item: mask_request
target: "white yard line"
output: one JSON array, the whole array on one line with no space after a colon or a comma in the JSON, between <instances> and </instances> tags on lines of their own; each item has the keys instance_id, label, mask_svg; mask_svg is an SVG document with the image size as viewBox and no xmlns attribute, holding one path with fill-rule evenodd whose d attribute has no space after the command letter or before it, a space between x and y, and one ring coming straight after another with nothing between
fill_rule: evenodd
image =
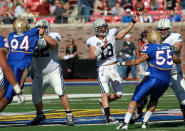
<instances>
[{"instance_id":1,"label":"white yard line","mask_svg":"<svg viewBox=\"0 0 185 131\"><path fill-rule=\"evenodd\" d=\"M101 97L101 94L100 93L97 93L93 94L68 94L68 97L71 98L96 98ZM43 99L58 99L58 96L55 94L44 94L43 97ZM25 100L32 100L32 98L31 94L22 94L25 96ZM134 94L132 93L123 93L123 96L131 96ZM16 95L13 99L13 101L17 101L18 99ZM174 95L164 95L167 96L176 96Z\"/></svg>"}]
</instances>

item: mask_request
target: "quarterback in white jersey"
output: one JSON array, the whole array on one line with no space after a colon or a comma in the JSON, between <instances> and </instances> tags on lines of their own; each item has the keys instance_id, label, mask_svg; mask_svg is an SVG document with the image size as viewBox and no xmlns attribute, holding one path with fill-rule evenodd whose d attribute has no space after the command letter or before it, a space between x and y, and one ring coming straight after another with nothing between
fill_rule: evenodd
<instances>
[{"instance_id":1,"label":"quarterback in white jersey","mask_svg":"<svg viewBox=\"0 0 185 131\"><path fill-rule=\"evenodd\" d=\"M66 116L67 121L66 124L69 125L74 125L73 117L71 111L69 103L68 97L65 93L63 76L62 73L62 69L60 65L60 63L57 57L58 57L58 47L62 38L61 37L59 33L55 32L51 32L49 31L50 27L49 22L43 19L37 21L36 26L40 28L44 28L46 29L44 34L39 38L37 49L35 50L34 57L32 63L32 70L34 74L34 77L32 85L32 100L35 106L37 112L37 116L36 117L31 123L31 125L35 125L46 119L42 109L43 109L42 98L43 94L47 88L49 86L53 87L55 92L59 97L62 104L66 112L67 118Z\"/></svg>"},{"instance_id":2,"label":"quarterback in white jersey","mask_svg":"<svg viewBox=\"0 0 185 131\"><path fill-rule=\"evenodd\" d=\"M98 73L98 80L101 92L102 97L99 101L102 107L102 112L105 114L106 118L106 123L117 123L118 121L114 118L111 115L109 106L110 102L120 98L122 95L121 79L117 71L117 67L116 62L117 64L116 51L116 40L122 39L133 27L139 17L139 13L137 12L132 21L127 27L128 28L123 29L120 31L114 28L109 30L108 25L105 21L105 20L100 18L95 20L94 24L93 25L95 32L95 36L90 37L87 41L86 43L90 50L91 55L92 57L97 59ZM110 93L109 89L109 85L111 85L114 93Z\"/></svg>"}]
</instances>

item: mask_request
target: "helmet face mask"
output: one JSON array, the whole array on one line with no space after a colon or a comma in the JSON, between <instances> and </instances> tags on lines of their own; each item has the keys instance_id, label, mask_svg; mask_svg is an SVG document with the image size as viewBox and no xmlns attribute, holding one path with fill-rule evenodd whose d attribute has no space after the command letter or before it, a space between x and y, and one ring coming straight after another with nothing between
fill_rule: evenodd
<instances>
[{"instance_id":1,"label":"helmet face mask","mask_svg":"<svg viewBox=\"0 0 185 131\"><path fill-rule=\"evenodd\" d=\"M104 19L98 18L100 19L96 19L93 25L96 36L101 36L105 37L108 33L109 29L108 30L108 25L105 21Z\"/></svg>"},{"instance_id":2,"label":"helmet face mask","mask_svg":"<svg viewBox=\"0 0 185 131\"><path fill-rule=\"evenodd\" d=\"M46 29L45 33L48 34L49 34L50 30L50 25L48 21L44 19L40 19L40 20L36 22L36 27L41 28L45 28Z\"/></svg>"},{"instance_id":3,"label":"helmet face mask","mask_svg":"<svg viewBox=\"0 0 185 131\"><path fill-rule=\"evenodd\" d=\"M162 19L158 22L157 26L157 30L160 32L163 39L164 40L166 38L171 34L172 30L172 25L170 20L168 19Z\"/></svg>"},{"instance_id":4,"label":"helmet face mask","mask_svg":"<svg viewBox=\"0 0 185 131\"><path fill-rule=\"evenodd\" d=\"M157 31L152 30L154 31L149 32L147 36L147 39L149 43L161 44L162 42L162 38L161 34Z\"/></svg>"},{"instance_id":5,"label":"helmet face mask","mask_svg":"<svg viewBox=\"0 0 185 131\"><path fill-rule=\"evenodd\" d=\"M30 28L28 21L27 21L23 19L18 19L14 21L13 25L13 29L16 34L18 34L28 31Z\"/></svg>"}]
</instances>

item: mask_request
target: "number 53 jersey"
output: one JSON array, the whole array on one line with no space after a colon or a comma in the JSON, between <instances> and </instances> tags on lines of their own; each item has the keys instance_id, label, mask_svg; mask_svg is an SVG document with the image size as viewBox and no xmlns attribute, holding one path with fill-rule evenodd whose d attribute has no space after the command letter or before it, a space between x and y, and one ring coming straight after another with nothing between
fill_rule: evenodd
<instances>
[{"instance_id":1,"label":"number 53 jersey","mask_svg":"<svg viewBox=\"0 0 185 131\"><path fill-rule=\"evenodd\" d=\"M108 42L107 46L102 53L98 56L97 57L97 65L99 68L102 64L103 65L111 64L117 61L116 54L116 41L115 36L118 32L119 31L115 28L114 28L110 30L109 31L106 37L104 38L106 38ZM104 45L105 40L101 40L95 36L90 37L87 41L87 43L86 43L88 47L93 46L97 47L96 48L100 47Z\"/></svg>"},{"instance_id":2,"label":"number 53 jersey","mask_svg":"<svg viewBox=\"0 0 185 131\"><path fill-rule=\"evenodd\" d=\"M56 68L60 66L60 64L58 58L58 46L56 47L51 47L47 45L46 47L42 48L38 48L35 50L33 59L32 64L34 70L37 75L45 75L45 74L53 72ZM60 34L56 32L51 32L50 31L49 36L52 38L56 40L57 40L59 46L61 39L62 39ZM46 41L42 38L40 38L39 42L44 42Z\"/></svg>"}]
</instances>

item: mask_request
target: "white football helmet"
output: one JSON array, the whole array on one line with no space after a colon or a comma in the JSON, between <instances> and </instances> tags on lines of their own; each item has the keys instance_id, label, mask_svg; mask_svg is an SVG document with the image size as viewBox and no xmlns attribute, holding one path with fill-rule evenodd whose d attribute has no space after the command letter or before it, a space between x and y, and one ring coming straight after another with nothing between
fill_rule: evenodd
<instances>
[{"instance_id":1,"label":"white football helmet","mask_svg":"<svg viewBox=\"0 0 185 131\"><path fill-rule=\"evenodd\" d=\"M46 28L46 29L45 33L48 34L49 34L50 30L50 25L48 21L44 19L40 19L40 20L36 22L36 27L42 27Z\"/></svg>"},{"instance_id":2,"label":"white football helmet","mask_svg":"<svg viewBox=\"0 0 185 131\"><path fill-rule=\"evenodd\" d=\"M109 31L108 26L108 25L104 19L100 18L99 18L95 20L93 24L94 29L96 36L104 36L105 37L108 33L108 29ZM103 28L100 28L101 27Z\"/></svg>"},{"instance_id":3,"label":"white football helmet","mask_svg":"<svg viewBox=\"0 0 185 131\"><path fill-rule=\"evenodd\" d=\"M172 24L170 20L168 19L160 19L157 25L157 29L161 34L163 39L167 38L171 33L172 31Z\"/></svg>"}]
</instances>

